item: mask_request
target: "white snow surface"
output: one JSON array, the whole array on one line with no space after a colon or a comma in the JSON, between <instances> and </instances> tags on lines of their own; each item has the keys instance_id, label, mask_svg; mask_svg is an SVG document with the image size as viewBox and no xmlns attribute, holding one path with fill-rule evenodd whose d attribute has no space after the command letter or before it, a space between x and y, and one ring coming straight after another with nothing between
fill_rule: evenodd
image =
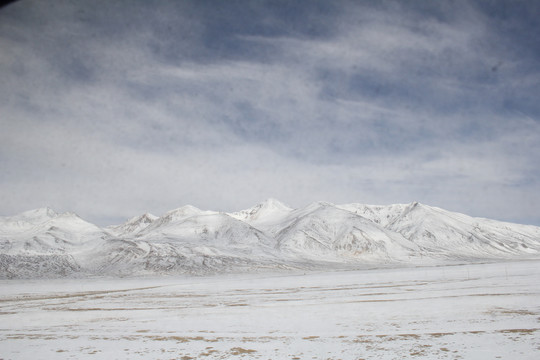
<instances>
[{"instance_id":1,"label":"white snow surface","mask_svg":"<svg viewBox=\"0 0 540 360\"><path fill-rule=\"evenodd\" d=\"M256 272L280 269L301 269L391 267L401 266L455 264L461 263L540 258L540 227L515 224L473 217L417 203L382 206L355 204L336 205L325 202L316 202L303 208L293 209L274 199L269 199L251 208L233 213L201 210L189 205L168 212L159 217L149 214L134 217L123 224L102 228L90 223L71 213L58 214L50 209L31 210L15 216L0 218L0 278L18 278L111 275L200 274L249 271Z\"/></svg>"},{"instance_id":2,"label":"white snow surface","mask_svg":"<svg viewBox=\"0 0 540 360\"><path fill-rule=\"evenodd\" d=\"M540 260L430 267L372 269L368 270L250 274L224 274L203 277L183 276L132 278L46 279L0 280L0 358L13 360L50 359L376 359L386 360L417 359L510 359L536 360L540 351Z\"/></svg>"}]
</instances>

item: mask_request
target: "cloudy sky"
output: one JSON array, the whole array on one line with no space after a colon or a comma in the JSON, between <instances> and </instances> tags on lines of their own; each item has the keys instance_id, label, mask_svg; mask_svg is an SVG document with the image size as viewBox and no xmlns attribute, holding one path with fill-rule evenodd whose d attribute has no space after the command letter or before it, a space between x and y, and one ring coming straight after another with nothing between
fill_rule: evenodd
<instances>
[{"instance_id":1,"label":"cloudy sky","mask_svg":"<svg viewBox=\"0 0 540 360\"><path fill-rule=\"evenodd\" d=\"M476 216L540 225L540 2L536 1L93 1L77 0L63 1L22 0L0 8L0 214L5 216L46 205L58 211L72 211L97 224L108 225L145 212L159 214L189 203L203 209L230 211L246 208L272 196L296 208L318 200L340 203L390 204L416 201Z\"/></svg>"}]
</instances>

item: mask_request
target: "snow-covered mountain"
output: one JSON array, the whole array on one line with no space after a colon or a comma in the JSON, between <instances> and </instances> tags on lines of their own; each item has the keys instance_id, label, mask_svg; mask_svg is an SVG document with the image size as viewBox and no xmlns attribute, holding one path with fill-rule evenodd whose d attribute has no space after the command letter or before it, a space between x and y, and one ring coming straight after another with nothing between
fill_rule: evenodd
<instances>
[{"instance_id":1,"label":"snow-covered mountain","mask_svg":"<svg viewBox=\"0 0 540 360\"><path fill-rule=\"evenodd\" d=\"M160 217L147 213L134 217L122 224L110 226L106 228L108 231L117 236L126 236L135 235L147 227Z\"/></svg>"},{"instance_id":2,"label":"snow-covered mountain","mask_svg":"<svg viewBox=\"0 0 540 360\"><path fill-rule=\"evenodd\" d=\"M25 212L15 216L0 218L0 277L22 277L67 275L81 270L80 263L75 258L80 256L84 257L95 249L102 247L112 238L110 234L97 226L85 221L73 213L67 213L59 214L48 208L43 208Z\"/></svg>"},{"instance_id":3,"label":"snow-covered mountain","mask_svg":"<svg viewBox=\"0 0 540 360\"><path fill-rule=\"evenodd\" d=\"M515 224L473 217L417 203L382 206L357 204L336 205L324 202L316 202L303 208L293 209L274 199L269 199L251 208L233 213L200 210L192 206L185 206L168 212L159 217L149 214L137 216L119 225L102 228L92 224L71 213L58 214L50 209L31 210L11 217L0 217L0 278L105 275L133 275L173 273L196 273L291 268L319 268L331 266L357 266L434 264L456 262L540 258L540 227Z\"/></svg>"},{"instance_id":4,"label":"snow-covered mountain","mask_svg":"<svg viewBox=\"0 0 540 360\"><path fill-rule=\"evenodd\" d=\"M300 257L308 257L314 260L326 258L333 261L355 261L361 259L366 262L385 263L410 258L420 249L416 245L400 235L389 231L378 224L354 213L337 207L331 204L319 202L297 211L292 212L282 228L276 235L279 250L290 252Z\"/></svg>"},{"instance_id":5,"label":"snow-covered mountain","mask_svg":"<svg viewBox=\"0 0 540 360\"><path fill-rule=\"evenodd\" d=\"M229 214L231 216L239 220L241 220L253 225L259 225L261 226L278 223L293 211L293 209L275 199L267 199L267 200L248 209Z\"/></svg>"},{"instance_id":6,"label":"snow-covered mountain","mask_svg":"<svg viewBox=\"0 0 540 360\"><path fill-rule=\"evenodd\" d=\"M112 235L95 225L85 221L73 213L67 213L59 214L47 208L28 211L12 217L0 218L0 249L3 254L64 254L79 250L84 247L99 245Z\"/></svg>"},{"instance_id":7,"label":"snow-covered mountain","mask_svg":"<svg viewBox=\"0 0 540 360\"><path fill-rule=\"evenodd\" d=\"M528 254L538 254L540 241L540 227L515 224L479 218L475 218L462 214L448 211L415 202L407 205L373 206L356 204L342 205L341 208L362 215L383 226L390 231L400 234L420 247L421 254L438 257L472 259L477 258L482 259L526 256Z\"/></svg>"}]
</instances>

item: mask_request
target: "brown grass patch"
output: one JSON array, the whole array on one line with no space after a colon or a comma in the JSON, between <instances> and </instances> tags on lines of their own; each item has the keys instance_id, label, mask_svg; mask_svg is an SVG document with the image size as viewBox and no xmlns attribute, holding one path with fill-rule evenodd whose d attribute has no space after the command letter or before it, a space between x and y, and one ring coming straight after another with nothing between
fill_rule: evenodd
<instances>
[{"instance_id":1,"label":"brown grass patch","mask_svg":"<svg viewBox=\"0 0 540 360\"><path fill-rule=\"evenodd\" d=\"M249 354L257 352L256 350L250 349L245 349L240 347L236 347L230 349L232 355L236 355Z\"/></svg>"},{"instance_id":2,"label":"brown grass patch","mask_svg":"<svg viewBox=\"0 0 540 360\"><path fill-rule=\"evenodd\" d=\"M65 299L69 298L94 296L99 295L105 295L117 293L123 293L133 291L138 291L163 287L164 286L152 286L150 287L146 287L136 288L117 290L108 290L104 291L102 290L82 292L66 294L50 295L23 295L19 297L12 298L8 298L0 299L0 302L26 301L47 300Z\"/></svg>"},{"instance_id":3,"label":"brown grass patch","mask_svg":"<svg viewBox=\"0 0 540 360\"><path fill-rule=\"evenodd\" d=\"M186 343L192 341L203 341L206 339L204 338L199 336L195 337L191 337L173 336L146 336L146 339L147 338L154 341L175 341L178 343Z\"/></svg>"},{"instance_id":4,"label":"brown grass patch","mask_svg":"<svg viewBox=\"0 0 540 360\"><path fill-rule=\"evenodd\" d=\"M200 358L202 356L207 357L213 354L214 353L218 353L218 350L212 349L210 350L205 351L207 352L203 352L199 354Z\"/></svg>"},{"instance_id":5,"label":"brown grass patch","mask_svg":"<svg viewBox=\"0 0 540 360\"><path fill-rule=\"evenodd\" d=\"M532 316L538 315L537 314L528 310L520 309L497 309L490 312L491 314L496 313L512 315Z\"/></svg>"},{"instance_id":6,"label":"brown grass patch","mask_svg":"<svg viewBox=\"0 0 540 360\"><path fill-rule=\"evenodd\" d=\"M504 333L518 333L524 335L533 333L539 330L539 329L534 328L532 329L510 329L500 330L497 332Z\"/></svg>"},{"instance_id":7,"label":"brown grass patch","mask_svg":"<svg viewBox=\"0 0 540 360\"><path fill-rule=\"evenodd\" d=\"M404 338L411 338L418 339L421 337L417 334L397 334L397 336Z\"/></svg>"},{"instance_id":8,"label":"brown grass patch","mask_svg":"<svg viewBox=\"0 0 540 360\"><path fill-rule=\"evenodd\" d=\"M426 334L429 335L433 337L437 337L437 338L439 337L451 335L455 335L457 333L453 332L449 332L445 333L441 332L437 332L435 333L430 333Z\"/></svg>"}]
</instances>

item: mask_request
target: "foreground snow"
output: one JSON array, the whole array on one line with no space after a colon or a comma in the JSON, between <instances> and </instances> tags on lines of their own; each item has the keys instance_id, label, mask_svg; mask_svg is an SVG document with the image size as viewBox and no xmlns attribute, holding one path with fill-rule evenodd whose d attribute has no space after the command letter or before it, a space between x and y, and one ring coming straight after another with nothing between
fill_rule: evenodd
<instances>
[{"instance_id":1,"label":"foreground snow","mask_svg":"<svg viewBox=\"0 0 540 360\"><path fill-rule=\"evenodd\" d=\"M452 266L342 271L311 273L152 278L63 280L0 280L0 358L7 359L135 359L213 359L236 358L271 359L399 359L408 358L451 359L537 359L540 352L540 260Z\"/></svg>"}]
</instances>

